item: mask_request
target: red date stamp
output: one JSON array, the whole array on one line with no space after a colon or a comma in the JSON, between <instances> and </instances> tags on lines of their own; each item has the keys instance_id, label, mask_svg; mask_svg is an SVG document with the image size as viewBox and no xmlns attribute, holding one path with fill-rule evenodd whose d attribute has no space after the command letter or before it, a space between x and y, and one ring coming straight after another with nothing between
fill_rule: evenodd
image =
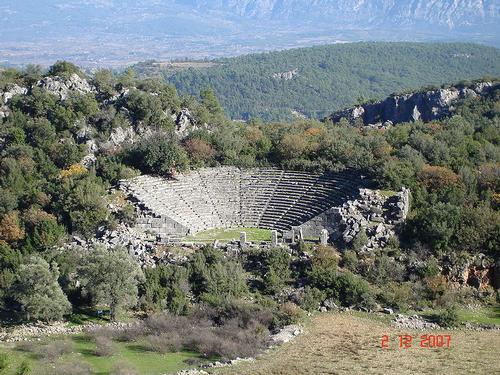
<instances>
[{"instance_id":1,"label":"red date stamp","mask_svg":"<svg viewBox=\"0 0 500 375\"><path fill-rule=\"evenodd\" d=\"M433 335L425 334L418 337L419 336L403 335L397 335L396 343L400 349L407 349L411 348L415 346L422 348L451 348L451 335ZM390 337L387 335L383 335L381 341L381 349L387 349L390 347L391 341Z\"/></svg>"}]
</instances>

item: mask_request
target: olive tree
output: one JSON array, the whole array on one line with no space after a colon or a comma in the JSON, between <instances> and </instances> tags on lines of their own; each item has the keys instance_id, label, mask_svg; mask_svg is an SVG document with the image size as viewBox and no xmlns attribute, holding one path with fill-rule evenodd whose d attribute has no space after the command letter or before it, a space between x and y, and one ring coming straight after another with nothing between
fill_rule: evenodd
<instances>
[{"instance_id":1,"label":"olive tree","mask_svg":"<svg viewBox=\"0 0 500 375\"><path fill-rule=\"evenodd\" d=\"M104 304L109 306L111 319L116 320L117 313L124 308L135 306L137 302L138 290L138 285L144 278L143 274L137 262L124 250L120 248L108 249L101 247L97 247L92 250L82 257L78 270L78 277L84 292L90 295L94 304Z\"/></svg>"},{"instance_id":2,"label":"olive tree","mask_svg":"<svg viewBox=\"0 0 500 375\"><path fill-rule=\"evenodd\" d=\"M29 320L33 319L47 321L60 320L65 315L71 313L71 305L66 296L63 292L58 282L59 272L56 264L49 265L44 259L36 256L31 256L28 261L20 265L19 269L16 276L16 280L12 288L12 295L14 300L18 302L25 319Z\"/></svg>"}]
</instances>

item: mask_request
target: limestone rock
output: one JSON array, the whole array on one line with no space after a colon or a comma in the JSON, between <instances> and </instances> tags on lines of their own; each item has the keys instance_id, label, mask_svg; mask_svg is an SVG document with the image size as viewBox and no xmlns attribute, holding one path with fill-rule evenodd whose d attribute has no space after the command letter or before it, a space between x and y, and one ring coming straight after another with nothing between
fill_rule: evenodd
<instances>
[{"instance_id":1,"label":"limestone rock","mask_svg":"<svg viewBox=\"0 0 500 375\"><path fill-rule=\"evenodd\" d=\"M194 130L192 129L196 127L196 122L193 116L192 116L187 108L183 108L177 115L175 119L176 127L176 133L180 135L181 136L186 136L190 130Z\"/></svg>"},{"instance_id":2,"label":"limestone rock","mask_svg":"<svg viewBox=\"0 0 500 375\"><path fill-rule=\"evenodd\" d=\"M81 94L95 92L95 88L90 85L87 80L82 78L74 72L69 78L65 78L60 76L52 76L45 77L37 82L36 86L40 87L45 90L57 96L61 100L66 100L70 92L73 92Z\"/></svg>"},{"instance_id":3,"label":"limestone rock","mask_svg":"<svg viewBox=\"0 0 500 375\"><path fill-rule=\"evenodd\" d=\"M286 81L289 80L293 79L294 77L298 75L298 69L293 69L293 70L282 72L278 72L273 74L272 77L276 79L281 79Z\"/></svg>"},{"instance_id":4,"label":"limestone rock","mask_svg":"<svg viewBox=\"0 0 500 375\"><path fill-rule=\"evenodd\" d=\"M423 92L391 96L381 102L369 103L347 109L333 113L329 118L335 123L344 118L353 125L358 122L356 120L361 119L365 126L379 127L383 127L398 123L422 120L427 122L447 116L453 110L453 105L457 100L480 95L484 95L490 91L492 86L492 82L480 82L469 88L454 87Z\"/></svg>"}]
</instances>

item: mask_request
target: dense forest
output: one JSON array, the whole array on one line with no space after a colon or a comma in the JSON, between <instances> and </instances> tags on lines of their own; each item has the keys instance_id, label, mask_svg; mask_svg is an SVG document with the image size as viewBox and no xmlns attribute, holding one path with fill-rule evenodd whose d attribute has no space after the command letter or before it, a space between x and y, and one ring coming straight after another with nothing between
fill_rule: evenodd
<instances>
[{"instance_id":1,"label":"dense forest","mask_svg":"<svg viewBox=\"0 0 500 375\"><path fill-rule=\"evenodd\" d=\"M260 118L264 121L290 119L294 117L292 111L310 118L322 118L329 113L368 99L380 99L392 93L429 85L438 85L468 79L476 79L488 75L500 75L500 55L498 49L471 44L451 43L426 44L422 43L368 43L364 42L304 48L221 59L212 62L218 65L204 69L191 68L174 73L168 68L162 74L183 94L197 95L201 90L210 87L214 90L227 114L234 119ZM140 71L152 74L161 74L162 70L158 65L155 73L144 65L137 66ZM292 79L282 79L274 74L297 70Z\"/></svg>"},{"instance_id":2,"label":"dense forest","mask_svg":"<svg viewBox=\"0 0 500 375\"><path fill-rule=\"evenodd\" d=\"M143 329L126 333L147 340L154 350L174 351L183 348L227 358L254 354L263 344L262 332L297 321L305 310L314 311L327 299L339 306L357 306L370 311L381 305L403 310L427 307L448 308L442 315L442 325L454 324L453 305L474 301L484 303L497 301L499 292L490 286L482 290L465 285L458 289L450 287L460 266L478 259L492 267L499 261L500 237L500 88L497 80L488 95L463 100L456 105L451 116L438 121L406 123L384 129L357 128L343 121L337 124L312 120L265 123L256 120L245 123L228 121L213 91L203 90L198 99L178 96L174 87L156 80L137 80L130 70L118 76L102 69L89 78L72 63L58 62L46 72L32 65L23 71L10 69L0 72L0 90L7 92L15 86L28 88L25 94L14 94L8 101L9 115L0 120L0 307L11 322L60 319L84 308L108 305L112 319L127 311L155 312L168 311L168 317L145 319ZM292 251L252 251L240 257L225 255L208 246L192 255L184 265L167 264L141 270L131 256L121 249L78 252L63 246L70 234L89 238L121 221L134 220L129 206L123 205L121 210L111 210L107 190L120 179L143 173L169 175L175 171L221 165L251 166L272 165L293 170L332 171L354 168L368 174L381 188L397 190L406 185L412 192L412 211L398 238L373 258L366 258L357 252L363 244L362 235L347 248L316 247L300 242ZM42 78L63 79L76 75L94 86L86 93L71 92L63 99L38 85ZM176 133L174 119L182 108L188 108L199 127L182 136ZM451 50L474 55L475 46L440 46L442 61L448 61ZM137 137L109 147L107 141L121 129ZM293 300L281 292L286 288L300 287L301 292ZM383 51L373 44L353 46L379 55ZM427 73L441 79L439 66L434 65ZM407 48L429 54L431 48L414 45ZM460 68L475 73L473 65L460 61ZM189 326L199 326L201 331L180 333ZM81 162L91 150L95 158L89 163ZM486 48L486 61L498 52ZM291 60L269 71L284 69ZM381 83L379 95L390 88ZM264 61L274 55L259 55ZM330 47L316 50L328 53Z\"/></svg>"}]
</instances>

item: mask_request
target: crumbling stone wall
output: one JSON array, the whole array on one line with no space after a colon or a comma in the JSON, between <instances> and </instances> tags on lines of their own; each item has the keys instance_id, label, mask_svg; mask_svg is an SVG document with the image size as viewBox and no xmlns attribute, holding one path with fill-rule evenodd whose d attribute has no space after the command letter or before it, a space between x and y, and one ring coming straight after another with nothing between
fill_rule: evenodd
<instances>
[{"instance_id":1,"label":"crumbling stone wall","mask_svg":"<svg viewBox=\"0 0 500 375\"><path fill-rule=\"evenodd\" d=\"M340 242L347 244L351 242L364 230L368 238L367 244L363 247L362 251L369 251L386 246L390 238L395 235L395 227L406 219L410 206L410 190L405 188L393 195L383 195L380 191L361 188L359 198L348 201L339 207L333 207L328 210L296 228L301 228L305 238L319 237L323 228L328 231L331 241Z\"/></svg>"}]
</instances>

